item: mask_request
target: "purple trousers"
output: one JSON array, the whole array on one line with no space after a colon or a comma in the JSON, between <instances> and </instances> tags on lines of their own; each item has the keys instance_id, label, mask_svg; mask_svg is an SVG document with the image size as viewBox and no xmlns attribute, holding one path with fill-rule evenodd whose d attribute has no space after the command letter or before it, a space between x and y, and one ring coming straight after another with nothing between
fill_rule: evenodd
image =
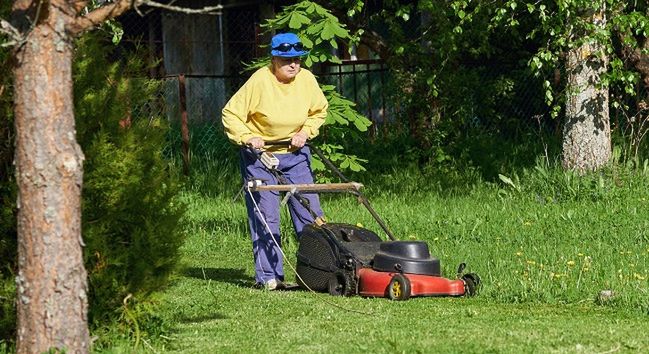
<instances>
[{"instance_id":1,"label":"purple trousers","mask_svg":"<svg viewBox=\"0 0 649 354\"><path fill-rule=\"evenodd\" d=\"M259 209L258 211L251 199L250 194L246 192L246 204L252 243L255 266L255 278L258 283L264 283L274 279L284 281L283 259L280 249L281 245L280 228L280 197L279 192L252 192L252 194ZM282 172L288 182L292 184L303 184L314 183L310 165L311 153L309 148L306 146L294 152L274 155L279 159L278 170ZM259 179L264 180L264 184L280 184L277 180L248 149L241 149L240 157L240 164L244 183L251 179ZM314 216L298 200L295 196L291 196L288 201L288 206L295 232L298 238L304 226L314 222ZM300 194L308 200L310 209L318 216L322 216L323 214L317 194L309 193ZM260 212L277 242L273 240L261 217Z\"/></svg>"}]
</instances>

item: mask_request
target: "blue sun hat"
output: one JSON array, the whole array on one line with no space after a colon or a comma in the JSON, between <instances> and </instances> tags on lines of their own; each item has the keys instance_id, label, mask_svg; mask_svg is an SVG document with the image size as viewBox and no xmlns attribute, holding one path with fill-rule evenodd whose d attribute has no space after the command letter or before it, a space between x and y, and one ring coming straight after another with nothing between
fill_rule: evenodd
<instances>
[{"instance_id":1,"label":"blue sun hat","mask_svg":"<svg viewBox=\"0 0 649 354\"><path fill-rule=\"evenodd\" d=\"M276 35L272 37L270 45L271 51L272 56L292 58L293 57L297 57L305 55L310 52L305 48L297 35L293 33L282 33Z\"/></svg>"}]
</instances>

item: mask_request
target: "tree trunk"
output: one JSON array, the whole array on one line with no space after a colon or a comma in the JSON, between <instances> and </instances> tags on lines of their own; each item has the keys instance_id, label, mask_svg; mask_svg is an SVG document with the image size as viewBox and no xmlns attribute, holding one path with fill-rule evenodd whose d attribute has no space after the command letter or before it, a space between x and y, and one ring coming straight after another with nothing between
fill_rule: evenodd
<instances>
[{"instance_id":1,"label":"tree trunk","mask_svg":"<svg viewBox=\"0 0 649 354\"><path fill-rule=\"evenodd\" d=\"M567 89L566 116L563 133L563 165L565 169L575 170L581 173L596 170L605 165L611 157L611 146L608 87L601 84L601 78L606 73L608 61L602 46L591 40L579 46L568 51L566 72L568 82ZM595 24L602 27L605 23L603 12L593 18Z\"/></svg>"},{"instance_id":2,"label":"tree trunk","mask_svg":"<svg viewBox=\"0 0 649 354\"><path fill-rule=\"evenodd\" d=\"M72 38L64 27L71 16L61 11L68 10L70 5L42 2L41 18L37 20L25 43L16 51L15 81L16 175L18 187L18 243L17 310L18 314L17 353L40 353L52 349L75 353L84 353L89 351L89 334L87 324L87 275L83 264L81 230L81 195L83 154L76 141L72 87Z\"/></svg>"}]
</instances>

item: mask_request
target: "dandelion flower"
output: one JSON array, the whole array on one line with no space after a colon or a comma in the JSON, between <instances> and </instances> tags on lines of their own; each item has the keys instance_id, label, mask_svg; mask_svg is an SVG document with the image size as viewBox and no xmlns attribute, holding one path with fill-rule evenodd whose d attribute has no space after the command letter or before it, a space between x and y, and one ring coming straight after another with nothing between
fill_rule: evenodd
<instances>
[{"instance_id":1,"label":"dandelion flower","mask_svg":"<svg viewBox=\"0 0 649 354\"><path fill-rule=\"evenodd\" d=\"M575 265L575 261L571 260L567 262L568 267L569 266L573 266Z\"/></svg>"}]
</instances>

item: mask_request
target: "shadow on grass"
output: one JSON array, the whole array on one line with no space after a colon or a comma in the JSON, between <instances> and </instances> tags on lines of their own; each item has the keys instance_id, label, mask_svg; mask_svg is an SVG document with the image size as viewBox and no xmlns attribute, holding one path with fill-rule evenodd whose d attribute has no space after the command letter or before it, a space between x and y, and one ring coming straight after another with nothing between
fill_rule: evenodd
<instances>
[{"instance_id":1,"label":"shadow on grass","mask_svg":"<svg viewBox=\"0 0 649 354\"><path fill-rule=\"evenodd\" d=\"M233 284L242 287L252 287L255 283L254 278L248 275L246 275L244 269L222 268L213 268L189 267L184 270L183 274L188 277L205 280L210 280Z\"/></svg>"}]
</instances>

